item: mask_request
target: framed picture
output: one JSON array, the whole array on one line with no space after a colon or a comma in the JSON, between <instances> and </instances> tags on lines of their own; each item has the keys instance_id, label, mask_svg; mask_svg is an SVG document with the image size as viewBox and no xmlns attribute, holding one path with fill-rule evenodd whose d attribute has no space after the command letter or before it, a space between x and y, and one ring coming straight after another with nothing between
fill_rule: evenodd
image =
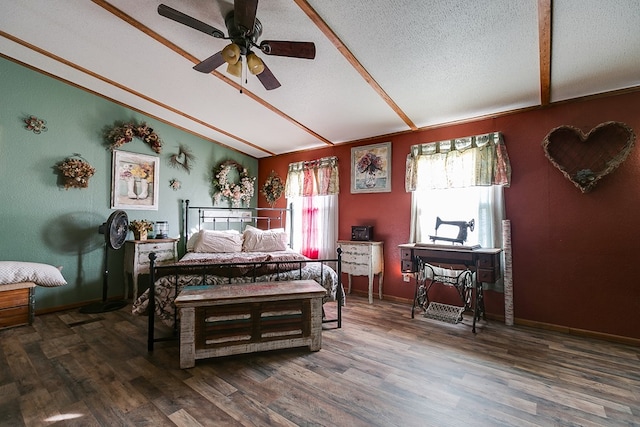
<instances>
[{"instance_id":1,"label":"framed picture","mask_svg":"<svg viewBox=\"0 0 640 427\"><path fill-rule=\"evenodd\" d=\"M158 210L159 180L159 158L154 156L139 154L128 152L113 150L111 196L111 209L120 209Z\"/></svg>"},{"instance_id":2,"label":"framed picture","mask_svg":"<svg viewBox=\"0 0 640 427\"><path fill-rule=\"evenodd\" d=\"M351 148L351 193L391 192L391 142Z\"/></svg>"}]
</instances>

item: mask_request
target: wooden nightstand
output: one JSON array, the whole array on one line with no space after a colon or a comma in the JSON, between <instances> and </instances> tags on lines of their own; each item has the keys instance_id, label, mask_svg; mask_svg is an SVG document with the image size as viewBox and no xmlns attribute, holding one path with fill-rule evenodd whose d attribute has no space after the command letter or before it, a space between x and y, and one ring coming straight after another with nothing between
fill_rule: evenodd
<instances>
[{"instance_id":1,"label":"wooden nightstand","mask_svg":"<svg viewBox=\"0 0 640 427\"><path fill-rule=\"evenodd\" d=\"M128 296L128 275L131 274L133 282L133 302L138 298L138 275L143 274L148 274L150 265L149 254L154 251L156 255L156 265L160 265L172 263L177 261L177 245L178 239L150 239L146 240L129 240L125 242L124 264L125 294L126 299Z\"/></svg>"},{"instance_id":2,"label":"wooden nightstand","mask_svg":"<svg viewBox=\"0 0 640 427\"><path fill-rule=\"evenodd\" d=\"M342 250L342 272L348 273L348 292L351 293L351 276L368 276L369 280L368 295L370 304L373 304L373 280L375 275L379 274L378 282L379 292L379 298L382 299L382 292L384 271L383 242L369 241L356 241L338 240L338 245Z\"/></svg>"}]
</instances>

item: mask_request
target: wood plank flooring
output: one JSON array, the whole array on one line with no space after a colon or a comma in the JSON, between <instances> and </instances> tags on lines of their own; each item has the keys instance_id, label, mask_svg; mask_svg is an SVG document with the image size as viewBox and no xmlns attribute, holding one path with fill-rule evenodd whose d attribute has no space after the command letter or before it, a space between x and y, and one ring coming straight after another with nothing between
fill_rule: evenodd
<instances>
[{"instance_id":1,"label":"wood plank flooring","mask_svg":"<svg viewBox=\"0 0 640 427\"><path fill-rule=\"evenodd\" d=\"M34 324L0 331L0 426L439 426L640 426L640 348L521 327L507 327L497 322L482 322L475 337L467 324L450 325L418 316L411 320L408 305L376 300L372 306L362 297L350 296L344 309L344 328L323 330L323 347L319 352L295 349L198 361L194 369L180 370L178 341L160 342L153 353L146 352L146 318L130 315L130 306L118 311L99 314L81 314L76 310L37 316Z\"/></svg>"}]
</instances>

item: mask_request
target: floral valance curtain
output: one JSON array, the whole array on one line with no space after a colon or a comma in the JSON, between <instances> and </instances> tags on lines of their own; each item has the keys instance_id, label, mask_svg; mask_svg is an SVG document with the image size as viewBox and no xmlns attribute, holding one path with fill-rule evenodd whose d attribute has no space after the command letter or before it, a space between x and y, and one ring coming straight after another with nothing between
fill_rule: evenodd
<instances>
[{"instance_id":1,"label":"floral valance curtain","mask_svg":"<svg viewBox=\"0 0 640 427\"><path fill-rule=\"evenodd\" d=\"M409 191L432 189L461 188L465 187L498 185L509 186L511 177L511 169L508 156L501 133L497 132L444 141L421 144L412 146L406 162L405 189Z\"/></svg>"},{"instance_id":2,"label":"floral valance curtain","mask_svg":"<svg viewBox=\"0 0 640 427\"><path fill-rule=\"evenodd\" d=\"M334 195L339 193L339 184L338 161L337 157L333 156L310 161L291 163L288 171L285 188L285 195L287 198L298 197Z\"/></svg>"}]
</instances>

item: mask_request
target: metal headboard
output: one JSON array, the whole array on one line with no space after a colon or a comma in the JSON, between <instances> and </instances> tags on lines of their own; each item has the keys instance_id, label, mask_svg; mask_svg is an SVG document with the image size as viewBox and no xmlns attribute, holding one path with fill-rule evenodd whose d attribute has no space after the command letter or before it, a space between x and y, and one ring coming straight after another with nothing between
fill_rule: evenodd
<instances>
[{"instance_id":1,"label":"metal headboard","mask_svg":"<svg viewBox=\"0 0 640 427\"><path fill-rule=\"evenodd\" d=\"M255 227L264 229L283 228L287 227L286 220L288 214L290 219L288 233L290 241L288 242L291 248L293 245L293 232L294 228L292 211L293 207L291 203L288 208L272 208L256 207L236 208L214 207L190 206L190 200L183 200L183 231L182 236L183 248L186 253L186 245L190 235L190 218L195 210L197 213L197 229L199 230L203 228L205 224L212 224L210 229L238 229L241 233L247 224Z\"/></svg>"}]
</instances>

